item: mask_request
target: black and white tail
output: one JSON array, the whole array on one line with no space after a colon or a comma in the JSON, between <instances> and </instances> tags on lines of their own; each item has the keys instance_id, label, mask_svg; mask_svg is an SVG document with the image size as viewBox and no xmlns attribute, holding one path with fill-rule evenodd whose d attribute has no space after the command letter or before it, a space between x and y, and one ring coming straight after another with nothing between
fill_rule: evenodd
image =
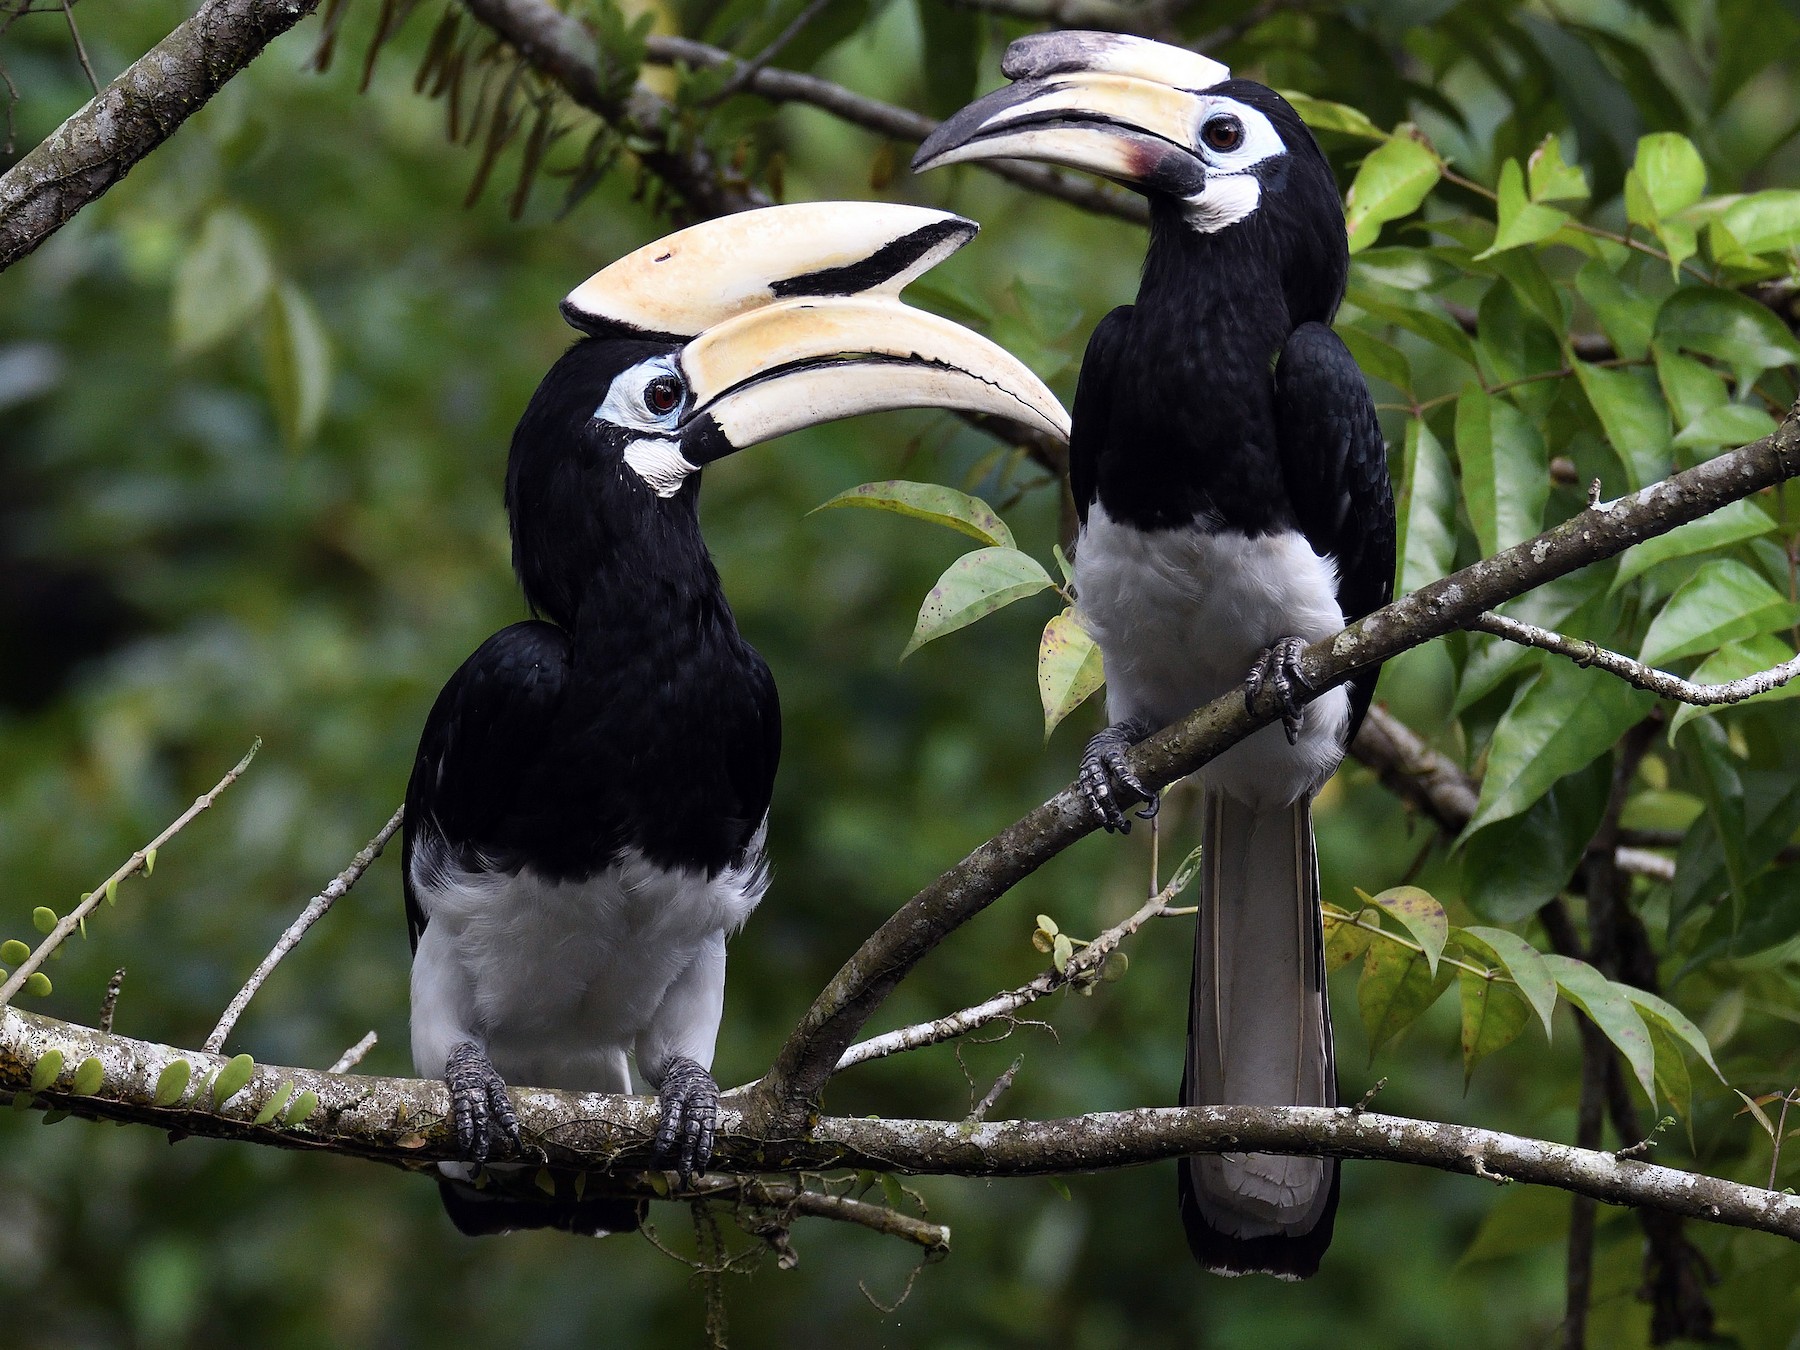
<instances>
[{"instance_id":1,"label":"black and white tail","mask_svg":"<svg viewBox=\"0 0 1800 1350\"><path fill-rule=\"evenodd\" d=\"M1181 1096L1182 1105L1336 1105L1337 1087L1327 998L1318 879L1309 800L1260 813L1216 791L1206 792L1202 867L1187 1059ZM1223 1275L1266 1273L1293 1280L1313 1275L1330 1240L1339 1195L1336 1160L1242 1153L1184 1158L1179 1169L1180 1208L1189 1246L1204 1268Z\"/></svg>"}]
</instances>

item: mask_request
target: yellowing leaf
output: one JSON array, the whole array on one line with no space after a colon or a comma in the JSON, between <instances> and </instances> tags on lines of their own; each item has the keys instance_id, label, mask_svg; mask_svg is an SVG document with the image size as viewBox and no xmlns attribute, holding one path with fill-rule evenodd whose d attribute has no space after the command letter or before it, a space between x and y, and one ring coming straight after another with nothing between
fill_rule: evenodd
<instances>
[{"instance_id":1,"label":"yellowing leaf","mask_svg":"<svg viewBox=\"0 0 1800 1350\"><path fill-rule=\"evenodd\" d=\"M1438 962L1448 936L1449 926L1443 906L1429 893L1418 887L1409 885L1392 888L1370 898L1370 902L1395 918L1403 925L1424 950L1430 972L1435 978Z\"/></svg>"},{"instance_id":2,"label":"yellowing leaf","mask_svg":"<svg viewBox=\"0 0 1800 1350\"><path fill-rule=\"evenodd\" d=\"M1374 941L1368 948L1362 977L1358 986L1358 1004L1370 1038L1371 1056L1430 1007L1448 985L1451 968L1447 967L1434 979L1424 954L1388 941Z\"/></svg>"},{"instance_id":3,"label":"yellowing leaf","mask_svg":"<svg viewBox=\"0 0 1800 1350\"><path fill-rule=\"evenodd\" d=\"M1530 1018L1531 1010L1516 986L1463 970L1458 972L1462 1021L1461 1042L1467 1084L1480 1060L1515 1040Z\"/></svg>"},{"instance_id":4,"label":"yellowing leaf","mask_svg":"<svg viewBox=\"0 0 1800 1350\"><path fill-rule=\"evenodd\" d=\"M1081 625L1072 610L1066 609L1048 622L1041 637L1037 667L1037 681L1044 715L1046 740L1065 717L1103 685L1104 679L1103 659L1099 647Z\"/></svg>"},{"instance_id":5,"label":"yellowing leaf","mask_svg":"<svg viewBox=\"0 0 1800 1350\"><path fill-rule=\"evenodd\" d=\"M1522 938L1507 930L1481 926L1460 929L1460 936L1477 940L1490 950L1509 974L1532 1009L1538 1014L1548 1039L1552 1031L1552 1017L1557 997L1555 980L1541 953Z\"/></svg>"},{"instance_id":6,"label":"yellowing leaf","mask_svg":"<svg viewBox=\"0 0 1800 1350\"><path fill-rule=\"evenodd\" d=\"M1353 922L1355 917L1327 905L1323 912L1326 969L1329 974L1364 956L1375 936L1371 931Z\"/></svg>"},{"instance_id":7,"label":"yellowing leaf","mask_svg":"<svg viewBox=\"0 0 1800 1350\"><path fill-rule=\"evenodd\" d=\"M1012 548L1015 540L1008 526L984 501L947 486L903 480L887 480L863 484L838 494L817 507L810 514L842 507L859 507L887 511L945 526L989 545Z\"/></svg>"}]
</instances>

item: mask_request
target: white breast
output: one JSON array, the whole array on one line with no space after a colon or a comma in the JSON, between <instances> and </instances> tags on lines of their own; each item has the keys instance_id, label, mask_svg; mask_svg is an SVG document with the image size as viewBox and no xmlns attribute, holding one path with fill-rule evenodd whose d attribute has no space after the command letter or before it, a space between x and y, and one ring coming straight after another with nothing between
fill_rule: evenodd
<instances>
[{"instance_id":1,"label":"white breast","mask_svg":"<svg viewBox=\"0 0 1800 1350\"><path fill-rule=\"evenodd\" d=\"M414 856L413 887L429 921L413 960L413 1029L414 1062L422 1075L440 1076L449 1050L464 1038L482 1043L502 1076L515 1083L609 1091L630 1090L624 1058L655 1021L670 1017L664 1000L678 980L743 923L768 888L759 835L749 863L708 880L702 871L656 867L633 851L584 882L549 882L525 868L515 875L442 869L434 875L420 854ZM708 1062L717 1013L705 1034Z\"/></svg>"},{"instance_id":2,"label":"white breast","mask_svg":"<svg viewBox=\"0 0 1800 1350\"><path fill-rule=\"evenodd\" d=\"M1259 653L1279 638L1297 636L1311 643L1343 628L1335 563L1314 553L1304 537L1295 531L1254 537L1201 524L1151 533L1114 522L1096 501L1078 541L1074 567L1080 617L1103 651L1111 719L1142 717L1159 728L1229 691L1240 687ZM1348 726L1348 694L1340 686L1306 708L1299 745L1289 748L1280 725L1265 727L1200 771L1207 784L1258 808L1285 804L1317 790L1336 768Z\"/></svg>"}]
</instances>

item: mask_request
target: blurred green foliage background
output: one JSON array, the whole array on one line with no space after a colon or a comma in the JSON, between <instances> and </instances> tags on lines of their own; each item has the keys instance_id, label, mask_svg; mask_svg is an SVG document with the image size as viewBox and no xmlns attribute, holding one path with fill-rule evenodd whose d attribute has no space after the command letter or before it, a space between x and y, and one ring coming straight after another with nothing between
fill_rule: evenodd
<instances>
[{"instance_id":1,"label":"blurred green foliage background","mask_svg":"<svg viewBox=\"0 0 1800 1350\"><path fill-rule=\"evenodd\" d=\"M131 1036L195 1045L282 927L394 809L429 701L463 656L522 609L510 572L500 486L511 423L568 337L555 303L593 269L667 229L620 169L563 217L561 180L541 178L518 221L507 218L516 150L472 209L462 205L478 156L444 139L444 111L411 87L435 6L393 38L358 91L375 5L350 6L335 65L309 71L316 21L280 41L171 141L0 285L0 936L27 936L32 906L68 907L263 737L255 767L55 963L44 1012L90 1022L114 966L128 968L117 1027ZM1048 597L896 660L921 596L959 549L956 537L873 513L805 513L846 486L888 476L961 484L1006 507L1022 547L1048 559L1057 499L991 441L945 416L895 415L800 434L708 470L704 524L740 622L780 681L787 731L772 828L775 889L735 946L717 1069L722 1083L755 1077L814 993L865 933L941 869L1067 781L1096 706L1043 743L1031 662ZM0 1342L39 1346L688 1345L701 1339L703 1304L689 1271L641 1239L458 1238L427 1180L360 1163L4 1113L0 1126ZM1352 1164L1326 1269L1303 1287L1201 1277L1184 1253L1168 1166L1068 1182L918 1182L955 1252L912 1282L913 1252L855 1229L802 1222L796 1268L726 1282L735 1345L1527 1347L1550 1343L1561 1311L1566 1196L1372 1164ZM1385 127L1411 116L1483 183L1551 131L1570 139L1605 202L1646 130L1693 134L1719 192L1800 182L1793 0L1420 0L1374 5L1270 4L1219 53L1241 72L1361 108ZM917 292L976 301L990 328L1068 397L1087 331L1134 290L1142 233L964 171L918 182L893 166L911 153L815 112L738 98L717 114L760 166L778 155L787 199L872 195L947 204L984 222L983 235ZM1135 940L1129 976L1087 998L1059 996L1003 1043L937 1048L857 1071L832 1087L832 1112L961 1116L1016 1054L1026 1063L999 1114L1041 1116L1171 1101L1179 1074L1191 932L1170 920ZM229 1043L266 1062L325 1065L372 1026L371 1072L407 1072L407 962L395 849L278 970ZM1534 1028L1463 1084L1451 999L1370 1062L1348 981L1338 988L1340 1059L1348 1099L1385 1075L1385 1109L1565 1139L1574 1137L1577 1042L1564 1013L1552 1045ZM1028 940L1038 912L1085 936L1130 912L1149 882L1145 832L1088 839L936 952L882 1013L877 1031L974 1002L1042 968ZM803 60L856 90L938 113L993 83L1010 24L927 0L837 0L828 34ZM1760 1091L1800 1077L1792 942L1715 972L1684 1007L1706 1026L1732 1080ZM1328 900L1398 883L1431 835L1354 763L1325 794L1318 823ZM1721 1330L1743 1346L1800 1345L1800 1251L1774 1237L1696 1231L1714 1269ZM88 96L59 13L25 16L0 39L21 152ZM1769 1144L1715 1084L1686 1131L1665 1132L1658 1156L1766 1182ZM1644 1343L1637 1224L1614 1213L1602 1228L1594 1343ZM207 240L236 263L185 283L261 295L261 258L286 289L216 343L181 315L183 274ZM159 39L188 9L172 0L76 10L103 80ZM1380 697L1428 736L1449 727L1451 662L1436 648L1395 663ZM755 50L800 4L689 1L657 22ZM1247 15L1239 3L1192 5L1172 21L1190 39ZM270 382L270 343L312 351L298 388ZM1418 878L1454 907L1461 865L1437 850ZM1163 819L1176 858L1198 833L1179 794ZM660 1238L691 1251L686 1211L652 1214ZM1365 146L1327 139L1346 181Z\"/></svg>"}]
</instances>

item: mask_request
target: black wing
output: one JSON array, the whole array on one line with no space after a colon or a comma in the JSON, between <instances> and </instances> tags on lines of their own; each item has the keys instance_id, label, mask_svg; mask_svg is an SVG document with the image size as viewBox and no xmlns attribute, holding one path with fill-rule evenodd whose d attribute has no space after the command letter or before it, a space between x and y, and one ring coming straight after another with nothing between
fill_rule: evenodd
<instances>
[{"instance_id":1,"label":"black wing","mask_svg":"<svg viewBox=\"0 0 1800 1350\"><path fill-rule=\"evenodd\" d=\"M426 721L406 795L402 862L409 933L414 949L427 922L412 885L412 857L423 840L452 857L477 855L503 867L508 825L548 740L572 667L569 639L559 628L537 620L509 626L486 641L454 674L438 697Z\"/></svg>"},{"instance_id":2,"label":"black wing","mask_svg":"<svg viewBox=\"0 0 1800 1350\"><path fill-rule=\"evenodd\" d=\"M1339 573L1338 598L1347 623L1361 618L1391 600L1396 556L1395 512L1383 438L1367 384L1350 351L1329 327L1309 322L1296 329L1283 348L1275 372L1275 414L1284 481L1299 524L1316 553L1334 557ZM1361 672L1352 680L1352 737L1371 699L1379 667Z\"/></svg>"},{"instance_id":3,"label":"black wing","mask_svg":"<svg viewBox=\"0 0 1800 1350\"><path fill-rule=\"evenodd\" d=\"M1128 305L1115 308L1100 321L1090 338L1080 369L1069 446L1070 487L1080 522L1085 526L1089 508L1098 490L1099 463L1110 419L1112 391L1115 387L1114 369L1134 307Z\"/></svg>"}]
</instances>

